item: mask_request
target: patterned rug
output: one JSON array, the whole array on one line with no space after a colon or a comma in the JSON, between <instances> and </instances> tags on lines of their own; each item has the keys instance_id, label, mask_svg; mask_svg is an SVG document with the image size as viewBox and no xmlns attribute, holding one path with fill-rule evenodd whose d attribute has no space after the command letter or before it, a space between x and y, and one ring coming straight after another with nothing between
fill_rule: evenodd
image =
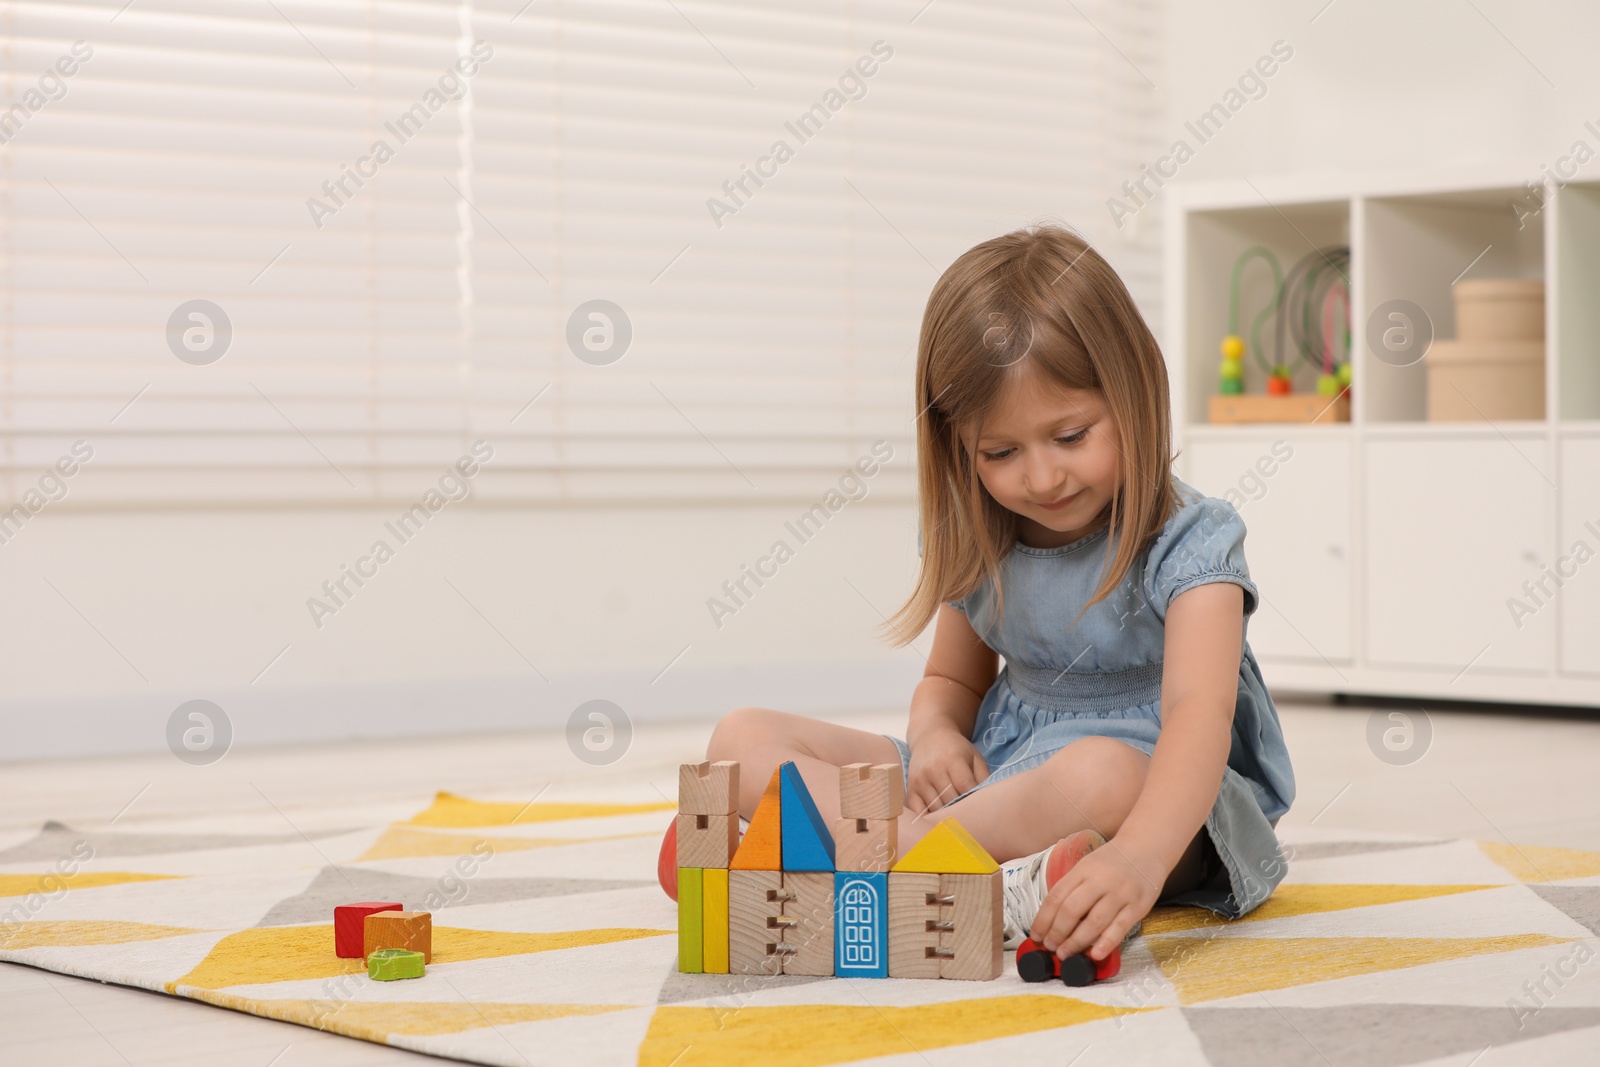
<instances>
[{"instance_id":1,"label":"patterned rug","mask_svg":"<svg viewBox=\"0 0 1600 1067\"><path fill-rule=\"evenodd\" d=\"M1243 1067L1289 1064L1554 1063L1600 1063L1600 853L1470 840L1427 840L1318 831L1285 836L1293 854L1286 884L1247 919L1224 924L1195 909L1158 909L1127 953L1120 978L1085 989L1021 983L1009 959L1004 977L990 983L677 974L674 906L654 883L655 854L671 808L653 793L531 802L470 800L443 793L396 810L353 809L344 829L242 834L223 817L84 834L57 823L0 839L0 959L180 996L379 1043L486 1064L576 1063L806 1067L847 1062L916 1065L977 1062L1210 1064ZM338 902L391 899L434 912L434 960L423 979L378 983L332 952L331 911Z\"/></svg>"}]
</instances>

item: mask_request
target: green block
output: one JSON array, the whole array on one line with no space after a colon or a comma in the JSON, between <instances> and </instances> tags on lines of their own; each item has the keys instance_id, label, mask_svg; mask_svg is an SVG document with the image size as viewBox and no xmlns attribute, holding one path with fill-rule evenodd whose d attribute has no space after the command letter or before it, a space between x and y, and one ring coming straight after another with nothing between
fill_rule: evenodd
<instances>
[{"instance_id":1,"label":"green block","mask_svg":"<svg viewBox=\"0 0 1600 1067\"><path fill-rule=\"evenodd\" d=\"M703 868L678 868L679 943L678 970L684 973L703 973Z\"/></svg>"},{"instance_id":2,"label":"green block","mask_svg":"<svg viewBox=\"0 0 1600 1067\"><path fill-rule=\"evenodd\" d=\"M388 948L376 950L367 957L368 978L381 981L387 981L422 977L425 972L425 958L423 953L404 949Z\"/></svg>"}]
</instances>

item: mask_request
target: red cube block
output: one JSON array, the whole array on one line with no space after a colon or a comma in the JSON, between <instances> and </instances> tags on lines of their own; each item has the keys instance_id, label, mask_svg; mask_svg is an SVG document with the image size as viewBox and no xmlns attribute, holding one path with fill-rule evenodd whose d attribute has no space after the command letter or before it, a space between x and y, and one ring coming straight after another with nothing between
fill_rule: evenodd
<instances>
[{"instance_id":1,"label":"red cube block","mask_svg":"<svg viewBox=\"0 0 1600 1067\"><path fill-rule=\"evenodd\" d=\"M366 916L379 912L404 909L400 902L362 902L335 907L334 916L335 947L336 955L341 958L364 958L364 924Z\"/></svg>"}]
</instances>

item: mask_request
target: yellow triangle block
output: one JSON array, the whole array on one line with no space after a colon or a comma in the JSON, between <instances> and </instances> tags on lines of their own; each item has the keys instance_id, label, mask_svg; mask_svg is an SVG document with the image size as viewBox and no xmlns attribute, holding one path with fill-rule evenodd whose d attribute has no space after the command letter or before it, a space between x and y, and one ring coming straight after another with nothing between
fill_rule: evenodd
<instances>
[{"instance_id":1,"label":"yellow triangle block","mask_svg":"<svg viewBox=\"0 0 1600 1067\"><path fill-rule=\"evenodd\" d=\"M1506 844L1498 842L1478 841L1479 847L1486 856L1523 882L1530 883L1590 877L1600 874L1600 852L1586 851L1561 848Z\"/></svg>"},{"instance_id":2,"label":"yellow triangle block","mask_svg":"<svg viewBox=\"0 0 1600 1067\"><path fill-rule=\"evenodd\" d=\"M970 874L991 874L999 869L999 865L968 831L953 818L946 818L940 822L919 842L908 851L890 870L896 872Z\"/></svg>"},{"instance_id":3,"label":"yellow triangle block","mask_svg":"<svg viewBox=\"0 0 1600 1067\"><path fill-rule=\"evenodd\" d=\"M418 1002L367 1003L349 999L335 1000L260 999L212 991L194 991L194 999L272 1019L304 1025L382 1044L390 1035L433 1036L457 1033L472 1029L628 1010L632 1005L549 1004Z\"/></svg>"},{"instance_id":4,"label":"yellow triangle block","mask_svg":"<svg viewBox=\"0 0 1600 1067\"><path fill-rule=\"evenodd\" d=\"M735 1011L724 1007L658 1006L639 1050L638 1067L757 1064L763 1067L817 1067L880 1057L903 1055L1053 1029L1156 1009L1107 1006L1058 995L1023 994L912 1006L824 1005L739 1006Z\"/></svg>"},{"instance_id":5,"label":"yellow triangle block","mask_svg":"<svg viewBox=\"0 0 1600 1067\"><path fill-rule=\"evenodd\" d=\"M1435 897L1501 887L1492 885L1364 884L1285 884L1279 886L1269 899L1244 916L1234 919L1225 919L1201 907L1165 906L1156 908L1143 920L1142 933L1147 936L1176 933L1193 929L1230 926L1239 923L1345 910Z\"/></svg>"},{"instance_id":6,"label":"yellow triangle block","mask_svg":"<svg viewBox=\"0 0 1600 1067\"><path fill-rule=\"evenodd\" d=\"M1564 943L1575 940L1535 934L1475 938L1348 938L1155 937L1143 939L1167 978L1174 983L1182 1005L1459 959Z\"/></svg>"},{"instance_id":7,"label":"yellow triangle block","mask_svg":"<svg viewBox=\"0 0 1600 1067\"><path fill-rule=\"evenodd\" d=\"M781 766L773 774L752 817L729 867L738 870L782 870L781 793Z\"/></svg>"}]
</instances>

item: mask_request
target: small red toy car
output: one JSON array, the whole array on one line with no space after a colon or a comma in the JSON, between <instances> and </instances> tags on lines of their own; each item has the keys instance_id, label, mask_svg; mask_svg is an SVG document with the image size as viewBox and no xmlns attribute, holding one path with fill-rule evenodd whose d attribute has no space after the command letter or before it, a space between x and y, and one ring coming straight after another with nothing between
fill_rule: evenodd
<instances>
[{"instance_id":1,"label":"small red toy car","mask_svg":"<svg viewBox=\"0 0 1600 1067\"><path fill-rule=\"evenodd\" d=\"M1104 960L1097 962L1085 954L1075 954L1064 959L1036 944L1032 939L1023 939L1017 950L1016 961L1018 974L1025 982L1040 982L1059 977L1064 984L1074 987L1087 986L1096 981L1115 977L1120 971L1120 946L1113 948Z\"/></svg>"}]
</instances>

